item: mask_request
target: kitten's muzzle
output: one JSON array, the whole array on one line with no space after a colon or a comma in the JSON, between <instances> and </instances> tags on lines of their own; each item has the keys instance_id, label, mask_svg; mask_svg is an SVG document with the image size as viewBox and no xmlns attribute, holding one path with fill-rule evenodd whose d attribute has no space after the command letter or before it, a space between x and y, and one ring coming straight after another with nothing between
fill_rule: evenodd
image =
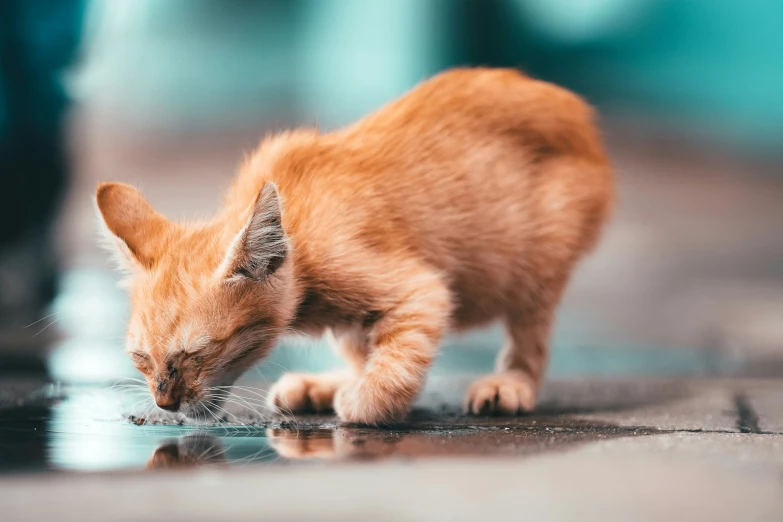
<instances>
[{"instance_id":1,"label":"kitten's muzzle","mask_svg":"<svg viewBox=\"0 0 783 522\"><path fill-rule=\"evenodd\" d=\"M158 407L164 410L172 412L176 412L179 410L181 402L179 398L174 399L170 397L156 397L156 403Z\"/></svg>"},{"instance_id":2,"label":"kitten's muzzle","mask_svg":"<svg viewBox=\"0 0 783 522\"><path fill-rule=\"evenodd\" d=\"M157 406L165 411L175 412L179 411L182 397L182 388L183 384L176 371L171 371L167 374L158 376L154 395Z\"/></svg>"}]
</instances>

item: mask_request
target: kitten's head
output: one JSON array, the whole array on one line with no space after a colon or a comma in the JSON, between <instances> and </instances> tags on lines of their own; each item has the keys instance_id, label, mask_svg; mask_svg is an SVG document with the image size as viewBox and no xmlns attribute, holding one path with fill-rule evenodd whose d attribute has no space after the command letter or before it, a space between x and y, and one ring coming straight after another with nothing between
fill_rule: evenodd
<instances>
[{"instance_id":1,"label":"kitten's head","mask_svg":"<svg viewBox=\"0 0 783 522\"><path fill-rule=\"evenodd\" d=\"M219 439L203 434L184 436L183 438L165 443L157 448L147 463L147 469L172 469L189 468L206 465L226 464L225 450Z\"/></svg>"},{"instance_id":2,"label":"kitten's head","mask_svg":"<svg viewBox=\"0 0 783 522\"><path fill-rule=\"evenodd\" d=\"M115 256L130 277L126 280L133 306L127 336L127 350L134 364L145 376L158 407L192 416L206 415L207 407L220 404L229 386L248 368L267 354L292 317L294 305L292 297L293 280L288 241L281 222L281 203L276 187L271 182L266 184L255 201L239 216L225 215L210 223L194 224L173 223L155 211L134 187L116 183L101 184L97 191L97 205Z\"/></svg>"}]
</instances>

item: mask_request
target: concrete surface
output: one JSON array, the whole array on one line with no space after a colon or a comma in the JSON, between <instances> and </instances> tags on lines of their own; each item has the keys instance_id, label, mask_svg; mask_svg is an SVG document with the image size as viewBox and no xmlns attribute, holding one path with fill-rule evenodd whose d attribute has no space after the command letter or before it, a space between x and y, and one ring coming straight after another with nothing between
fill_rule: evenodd
<instances>
[{"instance_id":1,"label":"concrete surface","mask_svg":"<svg viewBox=\"0 0 783 522\"><path fill-rule=\"evenodd\" d=\"M42 475L20 465L12 475L0 476L0 503L4 520L344 520L641 520L782 520L783 516L783 431L778 426L783 414L780 380L646 378L642 379L581 379L549 382L539 412L519 418L465 417L456 406L464 384L456 378L437 381L405 423L384 429L342 426L331 416L302 415L295 420L263 419L256 413L233 410L247 426L240 426L235 418L222 425L135 425L122 418L103 418L90 406L67 415L68 395L76 397L86 391L48 388L26 401L0 403L0 447L5 454L26 455L62 473ZM117 452L127 453L129 459L109 472L98 464L110 462ZM49 418L44 424L25 423L25 415ZM133 451L146 442L150 445L135 458ZM141 475L132 470L145 468L159 472ZM93 390L101 398L112 390ZM72 452L70 473L65 455ZM74 474L79 469L99 472Z\"/></svg>"},{"instance_id":2,"label":"concrete surface","mask_svg":"<svg viewBox=\"0 0 783 522\"><path fill-rule=\"evenodd\" d=\"M783 242L778 241L783 185L771 177L746 175L762 167L725 159L714 151L679 154L672 142L658 148L643 135L630 143L622 130L606 125L618 169L619 197L617 212L604 243L576 275L560 313L550 375L537 413L515 419L464 417L459 410L463 389L479 372L488 371L500 341L497 331L482 332L466 340L450 342L416 408L404 424L381 430L341 426L332 416L306 416L286 420L236 408L220 425L129 423L147 416L149 401L132 388L110 388L111 380L132 375L120 347L127 310L124 296L114 289L105 256L97 250L91 194L97 181L109 178L141 184L154 204L173 217L193 217L216 207L218 189L226 185L244 150L252 148L262 130L219 135L170 135L155 129L123 129L105 115L83 110L75 122L76 175L60 233L68 274L52 318L66 335L46 359L50 375L65 384L51 387L38 364L17 364L25 348L14 350L14 367L0 363L0 520L358 520L783 520L783 269ZM283 351L259 374L242 383L263 389L286 367L295 370L327 364L311 349ZM5 340L22 338L39 347L44 341L21 324L10 337L0 335L0 355L12 353Z\"/></svg>"},{"instance_id":3,"label":"concrete surface","mask_svg":"<svg viewBox=\"0 0 783 522\"><path fill-rule=\"evenodd\" d=\"M22 479L2 482L3 512L13 520L243 520L331 520L352 521L385 520L456 521L467 520L633 520L637 521L682 520L736 521L779 520L783 512L780 491L780 468L763 464L742 470L728 469L714 461L693 459L685 461L653 451L629 451L606 448L597 463L596 455L585 451L538 457L523 461L473 460L396 463L374 468L361 464L340 467L254 471L203 470L184 476L177 473L153 475L140 480L130 476L81 476L68 478ZM89 510L63 509L77 499Z\"/></svg>"}]
</instances>

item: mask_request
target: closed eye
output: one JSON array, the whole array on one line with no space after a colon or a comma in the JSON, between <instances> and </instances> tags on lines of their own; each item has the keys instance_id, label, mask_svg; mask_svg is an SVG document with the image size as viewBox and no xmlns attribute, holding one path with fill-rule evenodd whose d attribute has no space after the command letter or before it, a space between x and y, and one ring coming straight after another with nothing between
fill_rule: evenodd
<instances>
[{"instance_id":1,"label":"closed eye","mask_svg":"<svg viewBox=\"0 0 783 522\"><path fill-rule=\"evenodd\" d=\"M131 359L135 362L149 362L149 356L144 353L140 352L132 352L130 353Z\"/></svg>"},{"instance_id":2,"label":"closed eye","mask_svg":"<svg viewBox=\"0 0 783 522\"><path fill-rule=\"evenodd\" d=\"M184 355L184 360L190 363L196 364L200 364L204 361L206 348L200 348L194 351L188 352Z\"/></svg>"}]
</instances>

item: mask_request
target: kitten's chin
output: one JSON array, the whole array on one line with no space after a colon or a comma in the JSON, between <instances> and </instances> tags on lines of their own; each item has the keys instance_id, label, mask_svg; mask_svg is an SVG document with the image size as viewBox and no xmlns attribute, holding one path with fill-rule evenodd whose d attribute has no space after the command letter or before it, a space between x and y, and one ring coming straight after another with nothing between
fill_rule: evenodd
<instances>
[{"instance_id":1,"label":"kitten's chin","mask_svg":"<svg viewBox=\"0 0 783 522\"><path fill-rule=\"evenodd\" d=\"M222 414L227 413L223 408L224 404L231 394L230 389L238 376L239 375L225 375L219 380L215 384L210 390L199 397L192 397L181 405L179 412L191 419L209 422L215 421L223 416Z\"/></svg>"},{"instance_id":2,"label":"kitten's chin","mask_svg":"<svg viewBox=\"0 0 783 522\"><path fill-rule=\"evenodd\" d=\"M226 412L223 408L226 399L225 394L212 394L186 402L181 405L180 412L188 418L208 422L214 421L221 416L219 412Z\"/></svg>"},{"instance_id":3,"label":"kitten's chin","mask_svg":"<svg viewBox=\"0 0 783 522\"><path fill-rule=\"evenodd\" d=\"M206 404L199 402L187 403L182 405L179 412L189 419L204 421L209 421L214 418Z\"/></svg>"}]
</instances>

